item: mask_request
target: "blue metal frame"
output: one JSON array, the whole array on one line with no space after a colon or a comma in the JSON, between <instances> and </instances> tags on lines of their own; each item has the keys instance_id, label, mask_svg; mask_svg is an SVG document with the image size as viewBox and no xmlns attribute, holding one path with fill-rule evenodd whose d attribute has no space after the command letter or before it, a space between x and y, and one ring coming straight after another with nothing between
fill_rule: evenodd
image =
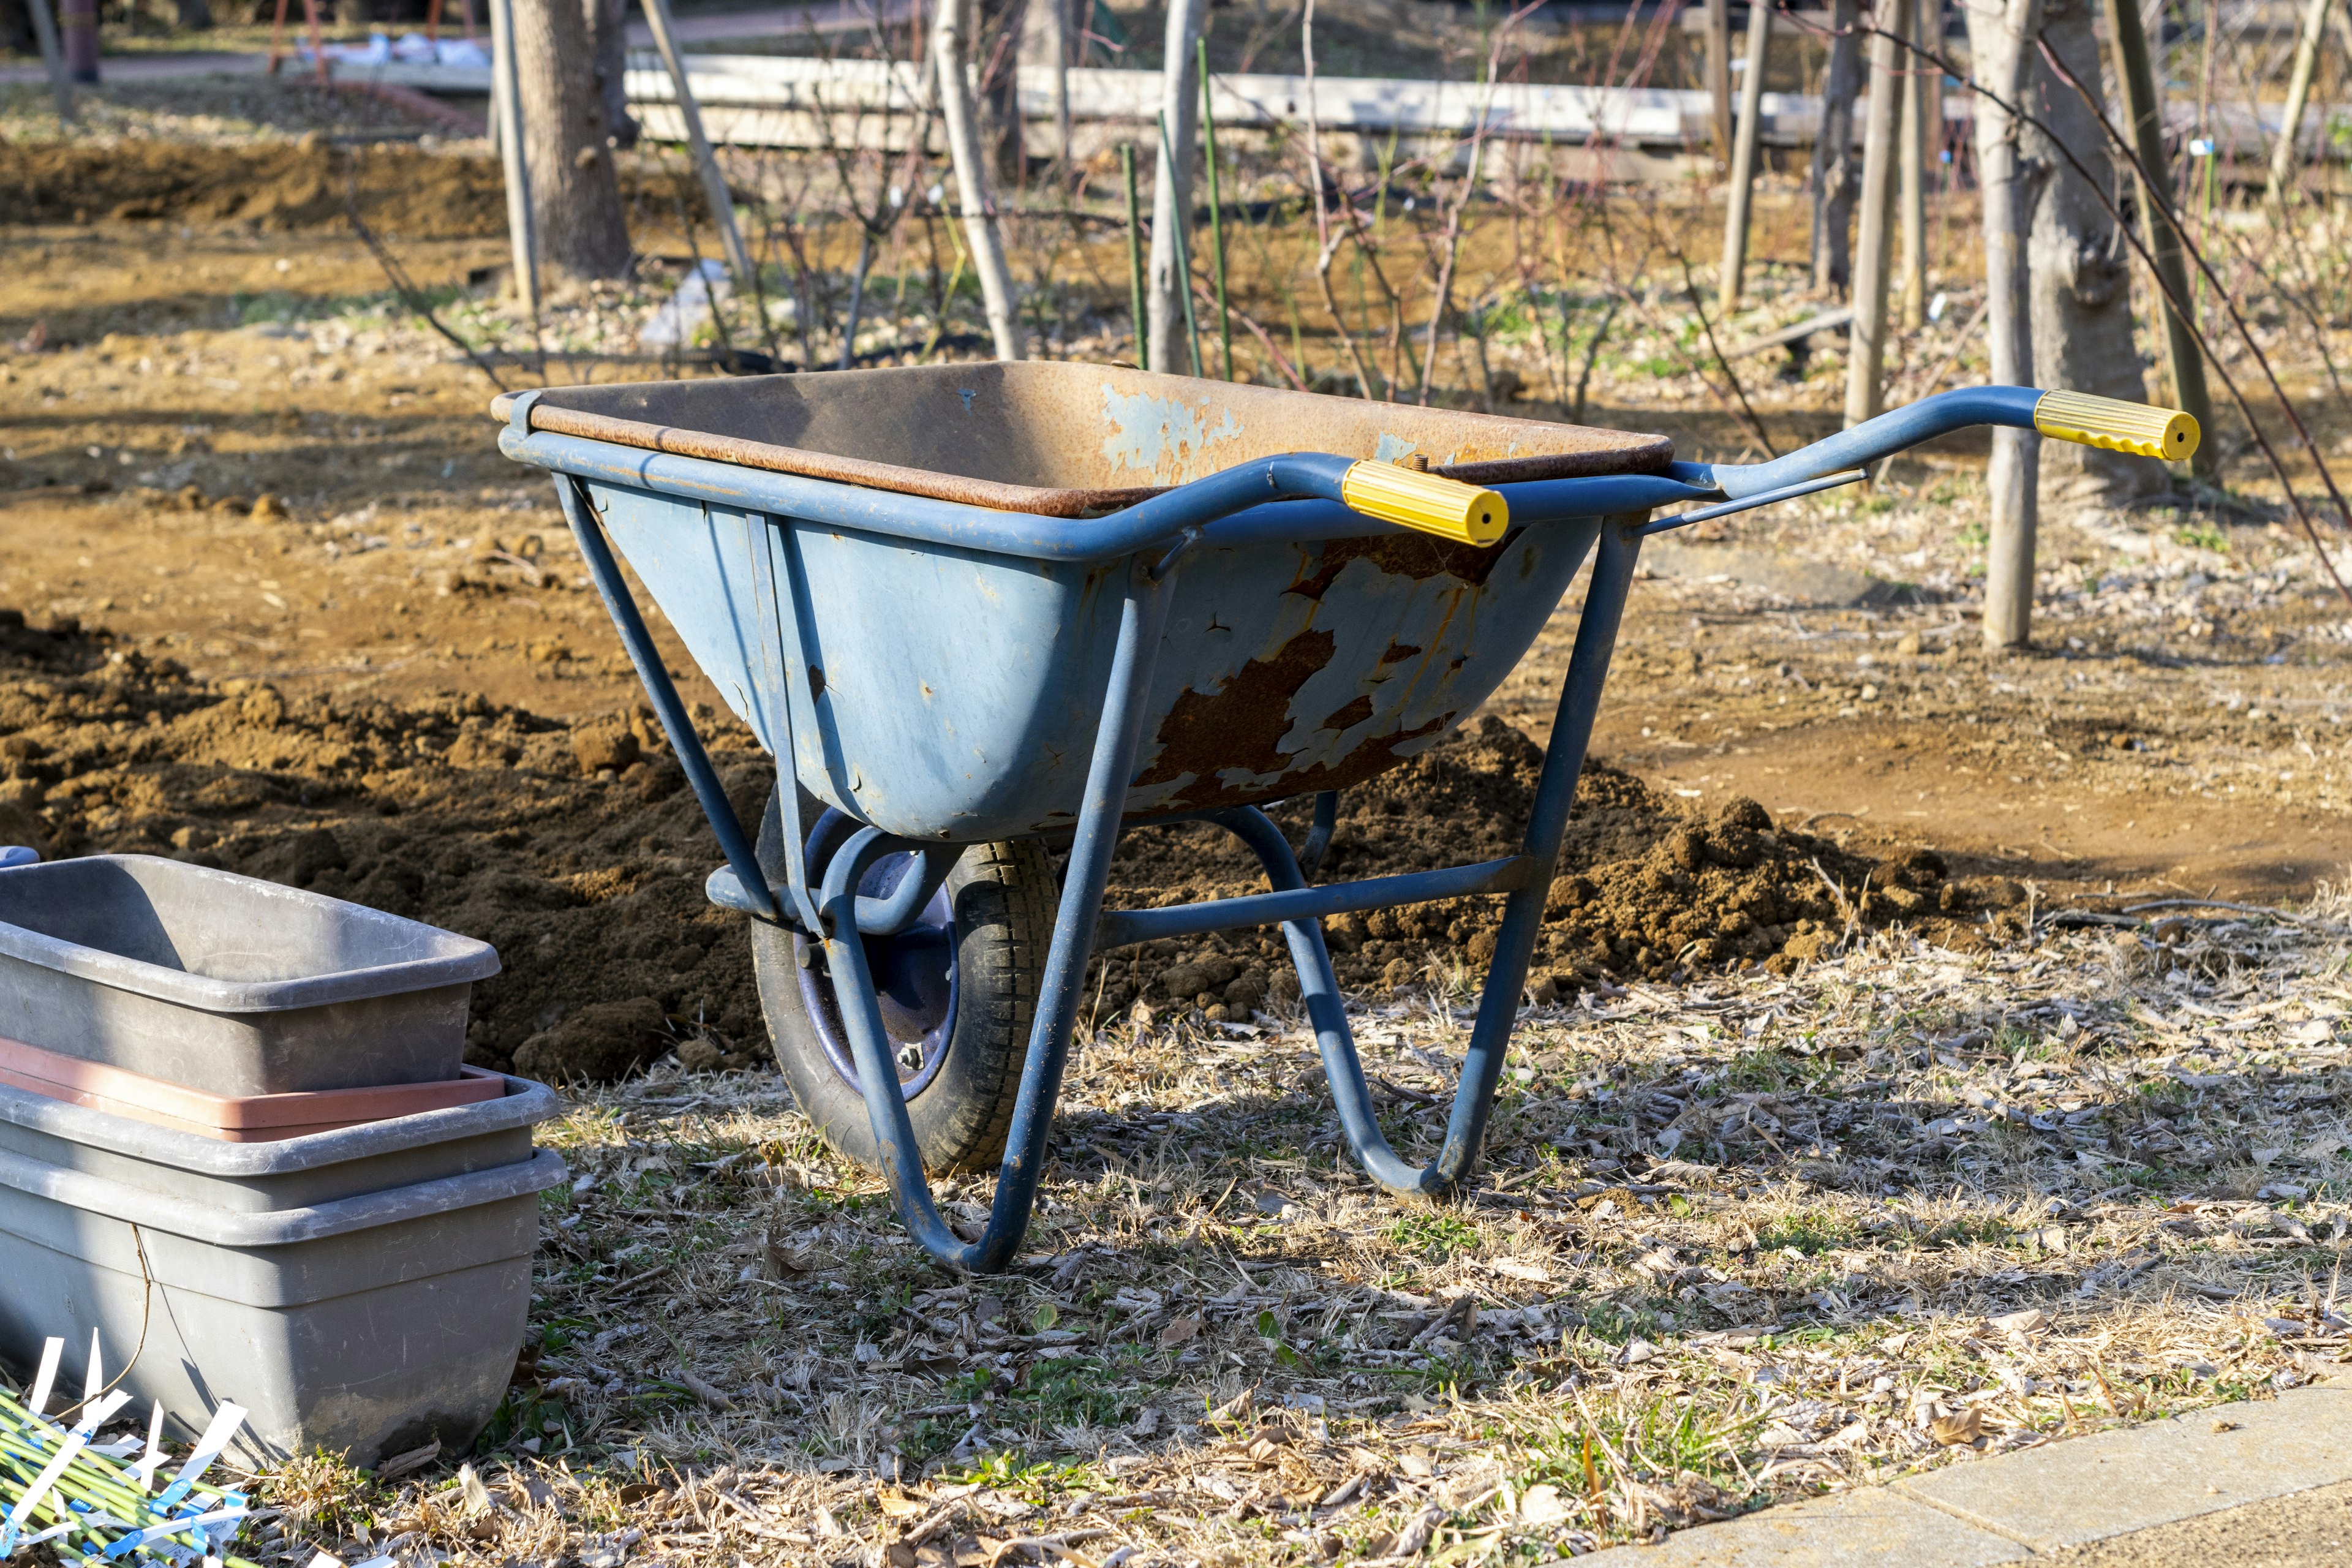
<instances>
[{"instance_id":1,"label":"blue metal frame","mask_svg":"<svg viewBox=\"0 0 2352 1568\"><path fill-rule=\"evenodd\" d=\"M1673 465L1670 472L1502 486L1517 524L1605 518L1520 851L1497 861L1311 888L1281 830L1255 807L1195 815L1240 837L1258 857L1271 891L1155 910L1101 911L1173 583L1184 553L1197 544L1358 536L1381 528L1339 503L1348 458L1307 454L1255 461L1163 493L1108 518L1079 521L998 512L530 431L530 394L516 398L502 450L557 471L559 496L592 576L727 858L707 885L712 900L823 940L874 1133L902 1221L936 1258L978 1273L1002 1270L1016 1254L1029 1223L1089 961L1097 949L1244 926L1281 924L1348 1142L1366 1172L1390 1189L1443 1195L1468 1177L1482 1144L1643 535L1662 529L1853 481L1854 468L1931 437L1979 423L2031 427L2036 389L1990 388L1943 394L1764 465ZM1055 923L991 1215L980 1240L965 1244L943 1221L930 1195L861 936L898 930L945 869L940 845L908 840L827 812L820 853L803 843L788 733L777 738L787 887L768 884L647 633L593 509L588 479L881 535L1045 560L1125 562L1124 600ZM1398 1156L1381 1130L1318 921L1329 914L1482 893L1508 895L1443 1145L1432 1163L1416 1168ZM781 526L754 531L753 580L782 636L791 636L796 583ZM927 859L890 900L858 897L865 872L883 856L910 852ZM1318 795L1305 860L1317 867L1329 843L1337 800ZM1653 508L1690 501L1713 504L1652 524ZM809 861L824 864L821 888L808 887Z\"/></svg>"}]
</instances>

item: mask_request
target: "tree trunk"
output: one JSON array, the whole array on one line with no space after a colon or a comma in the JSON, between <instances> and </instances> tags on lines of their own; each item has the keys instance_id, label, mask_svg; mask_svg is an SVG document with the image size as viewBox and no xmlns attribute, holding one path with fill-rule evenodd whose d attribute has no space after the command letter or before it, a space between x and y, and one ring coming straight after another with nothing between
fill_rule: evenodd
<instances>
[{"instance_id":1,"label":"tree trunk","mask_svg":"<svg viewBox=\"0 0 2352 1568\"><path fill-rule=\"evenodd\" d=\"M1021 37L1020 64L1024 75L1032 73L1047 83L1054 128L1054 156L1066 164L1070 155L1070 113L1068 93L1071 36L1070 0L1026 0Z\"/></svg>"},{"instance_id":2,"label":"tree trunk","mask_svg":"<svg viewBox=\"0 0 2352 1568\"><path fill-rule=\"evenodd\" d=\"M1861 171L1853 154L1853 107L1862 89L1864 58L1859 37L1853 32L1860 16L1859 0L1833 0L1831 24L1833 35L1823 81L1822 121L1813 151L1811 254L1814 289L1843 294L1851 281L1850 228Z\"/></svg>"},{"instance_id":3,"label":"tree trunk","mask_svg":"<svg viewBox=\"0 0 2352 1568\"><path fill-rule=\"evenodd\" d=\"M2024 148L2027 128L1982 94L1973 106L1988 300L1989 381L1997 384L2031 384L2033 378L2033 348L2026 242L2049 171ZM2022 645L2029 637L2033 584L2039 438L2033 432L1994 429L1988 473L1989 542L1983 639L1993 649ZM2029 91L2043 79L2031 42L2041 25L2042 0L1965 0L1972 77L2003 101L2032 110Z\"/></svg>"},{"instance_id":4,"label":"tree trunk","mask_svg":"<svg viewBox=\"0 0 2352 1568\"><path fill-rule=\"evenodd\" d=\"M2034 133L2030 153L2049 170L2032 214L2028 248L2034 384L2095 394L2139 404L2147 399L2145 365L2135 344L2130 283L2132 252L2116 231L2106 203L2115 199L2115 174L2096 117L2082 98L2033 54L2030 88L2035 112L2104 185L2105 199ZM2039 462L2039 496L2042 507L2122 506L2163 491L2170 479L2158 460L2070 443L2045 446ZM2103 95L2100 47L2094 32L2094 0L2042 0L2042 37L2092 93Z\"/></svg>"},{"instance_id":5,"label":"tree trunk","mask_svg":"<svg viewBox=\"0 0 2352 1568\"><path fill-rule=\"evenodd\" d=\"M2265 198L2274 205L2291 194L2299 194L2296 153L2302 121L2313 85L2321 38L2326 25L2332 0L2309 0L2292 66L2280 136L2274 143Z\"/></svg>"},{"instance_id":6,"label":"tree trunk","mask_svg":"<svg viewBox=\"0 0 2352 1568\"><path fill-rule=\"evenodd\" d=\"M1874 19L1883 29L1871 39L1870 101L1860 200L1862 216L1854 268L1844 419L1850 428L1883 412L1885 362L1892 261L1891 220L1895 215L1903 68L1906 59L1898 40L1910 35L1911 0L1891 0L1879 7Z\"/></svg>"},{"instance_id":7,"label":"tree trunk","mask_svg":"<svg viewBox=\"0 0 2352 1568\"><path fill-rule=\"evenodd\" d=\"M59 0L57 19L62 35L64 58L70 80L83 84L96 84L100 79L97 0Z\"/></svg>"},{"instance_id":8,"label":"tree trunk","mask_svg":"<svg viewBox=\"0 0 2352 1568\"><path fill-rule=\"evenodd\" d=\"M595 79L588 26L581 0L513 0L515 55L533 216L541 256L548 268L578 279L613 279L626 274L632 255L608 137L613 132Z\"/></svg>"},{"instance_id":9,"label":"tree trunk","mask_svg":"<svg viewBox=\"0 0 2352 1568\"><path fill-rule=\"evenodd\" d=\"M1182 260L1191 254L1192 190L1200 100L1196 43L1205 16L1207 0L1174 0L1169 9L1162 69L1163 96L1159 134L1163 135L1155 181L1148 292L1150 364L1159 371L1190 374L1196 371L1184 308L1191 279Z\"/></svg>"},{"instance_id":10,"label":"tree trunk","mask_svg":"<svg viewBox=\"0 0 2352 1568\"><path fill-rule=\"evenodd\" d=\"M1754 174L1758 163L1761 95L1769 47L1771 7L1758 0L1749 8L1746 60L1731 160L1722 266L1718 277L1719 309L1727 315L1738 306L1743 291Z\"/></svg>"},{"instance_id":11,"label":"tree trunk","mask_svg":"<svg viewBox=\"0 0 2352 1568\"><path fill-rule=\"evenodd\" d=\"M1929 73L1937 69L1906 50L1899 58L1902 78L1902 100L1899 118L1898 205L1901 220L1900 299L1902 324L1908 330L1926 325L1927 265L1926 208L1927 113L1927 90ZM1937 0L1919 0L1914 7L1907 37L1933 50L1937 45L1927 36L1929 25L1927 13L1937 8Z\"/></svg>"},{"instance_id":12,"label":"tree trunk","mask_svg":"<svg viewBox=\"0 0 2352 1568\"><path fill-rule=\"evenodd\" d=\"M631 0L583 0L594 74L602 98L607 132L620 148L635 145L642 129L628 110L625 83L627 26Z\"/></svg>"},{"instance_id":13,"label":"tree trunk","mask_svg":"<svg viewBox=\"0 0 2352 1568\"><path fill-rule=\"evenodd\" d=\"M1727 167L1733 153L1734 125L1729 62L1728 0L1703 0L1703 13L1706 31L1703 70L1713 115L1717 159Z\"/></svg>"},{"instance_id":14,"label":"tree trunk","mask_svg":"<svg viewBox=\"0 0 2352 1568\"><path fill-rule=\"evenodd\" d=\"M993 178L1000 188L1018 189L1025 179L1024 128L1018 98L1020 35L1024 26L1024 0L977 0L977 26L973 36L980 77L978 97L980 134Z\"/></svg>"},{"instance_id":15,"label":"tree trunk","mask_svg":"<svg viewBox=\"0 0 2352 1568\"><path fill-rule=\"evenodd\" d=\"M941 0L935 5L931 38L931 55L944 131L956 178L961 219L980 284L998 359L1011 361L1024 358L1023 334L1018 321L1016 293L989 195L988 173L981 144L978 112L965 56L965 6L961 0Z\"/></svg>"}]
</instances>

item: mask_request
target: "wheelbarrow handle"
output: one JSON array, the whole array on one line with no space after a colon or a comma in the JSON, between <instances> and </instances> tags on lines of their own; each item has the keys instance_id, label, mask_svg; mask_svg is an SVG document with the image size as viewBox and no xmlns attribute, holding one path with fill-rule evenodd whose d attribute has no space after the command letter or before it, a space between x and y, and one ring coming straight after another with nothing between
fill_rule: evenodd
<instances>
[{"instance_id":1,"label":"wheelbarrow handle","mask_svg":"<svg viewBox=\"0 0 2352 1568\"><path fill-rule=\"evenodd\" d=\"M2172 461L2188 459L2197 449L2201 437L2196 420L2186 413L2084 394L2015 386L1986 386L1943 393L1880 416L1775 460L1755 464L1675 464L1675 478L1719 489L1727 499L1738 500L1864 466L1937 437L1977 426L2032 429L2046 437Z\"/></svg>"},{"instance_id":2,"label":"wheelbarrow handle","mask_svg":"<svg viewBox=\"0 0 2352 1568\"><path fill-rule=\"evenodd\" d=\"M1488 546L1498 542L1508 529L1509 505L1498 492L1387 461L1367 460L1355 462L1343 475L1340 487L1342 501L1358 513L1473 545Z\"/></svg>"}]
</instances>

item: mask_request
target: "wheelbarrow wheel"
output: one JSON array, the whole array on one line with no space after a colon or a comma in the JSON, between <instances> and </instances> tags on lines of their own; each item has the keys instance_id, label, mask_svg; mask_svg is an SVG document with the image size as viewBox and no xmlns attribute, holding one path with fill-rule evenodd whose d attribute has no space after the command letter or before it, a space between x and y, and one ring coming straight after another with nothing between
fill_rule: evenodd
<instances>
[{"instance_id":1,"label":"wheelbarrow wheel","mask_svg":"<svg viewBox=\"0 0 2352 1568\"><path fill-rule=\"evenodd\" d=\"M916 925L891 938L866 938L866 949L921 1161L928 1172L983 1168L1000 1158L1008 1134L1053 928L1056 892L1052 868L1042 847L1032 839L969 846ZM835 1151L869 1166L879 1166L878 1152L822 947L787 929L754 921L752 937L756 978L777 1061L803 1110ZM887 895L908 867L901 858L877 865L861 891ZM759 850L763 866L780 865L773 809L770 810Z\"/></svg>"}]
</instances>

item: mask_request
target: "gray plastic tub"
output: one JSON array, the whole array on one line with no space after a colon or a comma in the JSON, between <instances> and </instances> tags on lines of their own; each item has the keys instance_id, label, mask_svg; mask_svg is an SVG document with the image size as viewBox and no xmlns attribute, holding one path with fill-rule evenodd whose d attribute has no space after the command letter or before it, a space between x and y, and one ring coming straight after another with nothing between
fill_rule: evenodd
<instances>
[{"instance_id":1,"label":"gray plastic tub","mask_svg":"<svg viewBox=\"0 0 2352 1568\"><path fill-rule=\"evenodd\" d=\"M0 869L0 1033L30 1045L223 1095L238 1096L430 1081L456 1077L461 1063L471 983L498 973L498 956L486 943L339 900L166 858L104 855Z\"/></svg>"},{"instance_id":2,"label":"gray plastic tub","mask_svg":"<svg viewBox=\"0 0 2352 1568\"><path fill-rule=\"evenodd\" d=\"M364 1466L437 1438L449 1450L467 1447L503 1399L527 1322L540 1194L569 1174L552 1151L482 1170L294 1207L245 1213L171 1196L7 1151L0 1157L0 1353L26 1367L51 1335L82 1346L97 1330L110 1372L130 1363L122 1385L140 1401L160 1400L183 1429L200 1429L218 1404L234 1400L250 1412L240 1446L250 1458L268 1458L326 1448ZM242 1152L284 1145L222 1146Z\"/></svg>"},{"instance_id":3,"label":"gray plastic tub","mask_svg":"<svg viewBox=\"0 0 2352 1568\"><path fill-rule=\"evenodd\" d=\"M274 1142L233 1143L120 1117L0 1084L0 1153L15 1154L138 1190L234 1213L260 1213L323 1204L418 1183L511 1165L531 1158L533 1125L560 1114L560 1101L550 1089L530 1080L508 1077L501 1099Z\"/></svg>"}]
</instances>

